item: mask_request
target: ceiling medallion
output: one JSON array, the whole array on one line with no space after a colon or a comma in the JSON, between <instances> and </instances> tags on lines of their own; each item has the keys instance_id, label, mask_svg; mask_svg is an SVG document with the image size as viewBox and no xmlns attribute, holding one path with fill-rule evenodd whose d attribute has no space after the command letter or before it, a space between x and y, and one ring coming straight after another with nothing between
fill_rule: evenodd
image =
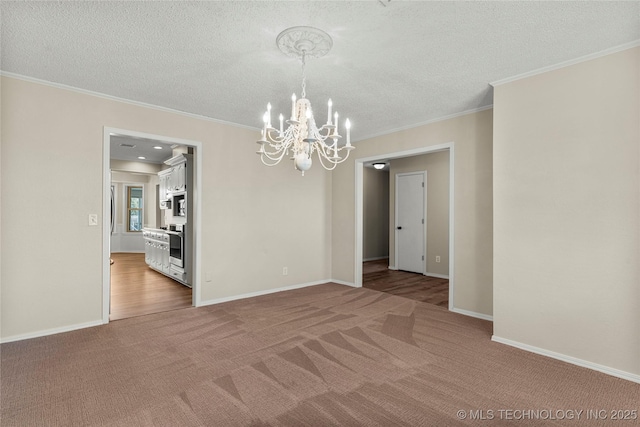
<instances>
[{"instance_id":1,"label":"ceiling medallion","mask_svg":"<svg viewBox=\"0 0 640 427\"><path fill-rule=\"evenodd\" d=\"M271 104L267 103L267 110L263 117L264 125L261 135L261 139L256 142L261 145L257 153L266 166L275 166L291 151L295 168L303 173L312 167L312 155L317 152L320 163L326 170L332 170L340 163L346 160L353 147L350 142L350 119L345 120L346 143L339 143L342 137L338 130L338 112L332 113L332 100L328 99L327 122L319 128L317 127L310 102L306 97L306 82L305 67L307 58L318 58L327 54L333 45L331 37L324 31L310 27L299 26L284 30L277 36L276 44L283 53L300 59L302 64L302 84L301 99L296 99L295 93L291 96L292 105L291 116L286 122L288 128L284 129L284 116L279 114L279 130L272 126L271 117Z\"/></svg>"},{"instance_id":2,"label":"ceiling medallion","mask_svg":"<svg viewBox=\"0 0 640 427\"><path fill-rule=\"evenodd\" d=\"M276 43L280 50L285 54L297 58L301 58L304 54L308 59L309 57L318 58L324 56L331 50L333 43L331 37L324 31L312 27L304 26L296 26L283 31L276 37Z\"/></svg>"}]
</instances>

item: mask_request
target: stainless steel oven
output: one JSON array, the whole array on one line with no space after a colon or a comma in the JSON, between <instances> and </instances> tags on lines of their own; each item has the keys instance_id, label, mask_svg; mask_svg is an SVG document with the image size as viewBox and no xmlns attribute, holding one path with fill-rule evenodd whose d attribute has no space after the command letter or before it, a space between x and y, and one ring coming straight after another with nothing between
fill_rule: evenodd
<instances>
[{"instance_id":1,"label":"stainless steel oven","mask_svg":"<svg viewBox=\"0 0 640 427\"><path fill-rule=\"evenodd\" d=\"M185 265L185 258L184 260L185 252L185 224L176 224L174 225L170 225L166 232L169 236L169 260L172 267L176 267L183 269Z\"/></svg>"}]
</instances>

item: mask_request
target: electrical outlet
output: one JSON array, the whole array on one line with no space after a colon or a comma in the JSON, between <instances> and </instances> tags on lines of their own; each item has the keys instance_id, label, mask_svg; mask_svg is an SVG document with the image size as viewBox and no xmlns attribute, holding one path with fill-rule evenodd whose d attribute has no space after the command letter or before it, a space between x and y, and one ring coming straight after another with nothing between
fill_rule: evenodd
<instances>
[{"instance_id":1,"label":"electrical outlet","mask_svg":"<svg viewBox=\"0 0 640 427\"><path fill-rule=\"evenodd\" d=\"M96 214L89 214L88 219L88 225L91 226L97 226L98 224L98 215Z\"/></svg>"},{"instance_id":2,"label":"electrical outlet","mask_svg":"<svg viewBox=\"0 0 640 427\"><path fill-rule=\"evenodd\" d=\"M283 267L282 274L283 276L287 276L288 274L288 267Z\"/></svg>"},{"instance_id":3,"label":"electrical outlet","mask_svg":"<svg viewBox=\"0 0 640 427\"><path fill-rule=\"evenodd\" d=\"M440 256L436 256L435 259L436 263L440 263L441 262L441 258Z\"/></svg>"}]
</instances>

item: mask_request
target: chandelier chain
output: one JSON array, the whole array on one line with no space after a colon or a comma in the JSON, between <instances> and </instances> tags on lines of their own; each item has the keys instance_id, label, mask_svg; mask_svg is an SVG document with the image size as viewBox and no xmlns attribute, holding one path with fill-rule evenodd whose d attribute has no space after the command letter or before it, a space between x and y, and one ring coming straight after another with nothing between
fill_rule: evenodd
<instances>
[{"instance_id":1,"label":"chandelier chain","mask_svg":"<svg viewBox=\"0 0 640 427\"><path fill-rule=\"evenodd\" d=\"M306 98L306 52L303 51L301 56L302 68L302 89L301 96L302 98Z\"/></svg>"}]
</instances>

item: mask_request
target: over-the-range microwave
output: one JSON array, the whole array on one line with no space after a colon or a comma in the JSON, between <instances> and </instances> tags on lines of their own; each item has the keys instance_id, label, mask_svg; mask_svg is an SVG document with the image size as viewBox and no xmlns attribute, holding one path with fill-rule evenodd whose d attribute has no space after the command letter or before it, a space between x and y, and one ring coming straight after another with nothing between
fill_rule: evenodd
<instances>
[{"instance_id":1,"label":"over-the-range microwave","mask_svg":"<svg viewBox=\"0 0 640 427\"><path fill-rule=\"evenodd\" d=\"M172 193L171 198L171 204L170 208L171 208L173 212L173 216L187 217L186 212L187 192L175 192L177 193Z\"/></svg>"}]
</instances>

